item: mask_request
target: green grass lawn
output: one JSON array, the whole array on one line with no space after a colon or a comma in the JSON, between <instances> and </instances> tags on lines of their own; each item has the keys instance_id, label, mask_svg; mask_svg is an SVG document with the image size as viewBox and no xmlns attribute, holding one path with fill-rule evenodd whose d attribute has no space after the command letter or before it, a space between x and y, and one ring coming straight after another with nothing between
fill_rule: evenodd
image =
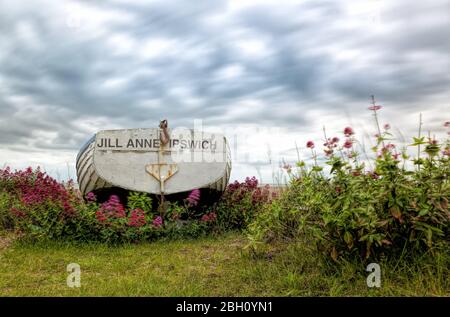
<instances>
[{"instance_id":1,"label":"green grass lawn","mask_svg":"<svg viewBox=\"0 0 450 317\"><path fill-rule=\"evenodd\" d=\"M403 268L387 273L383 273L382 287L378 289L369 289L366 285L366 275L349 264L334 273L325 273L316 260L299 248L291 248L280 251L271 251L256 257L251 255L243 249L246 243L245 237L238 234L230 234L214 238L206 238L194 240L147 243L133 245L111 246L99 244L89 244L79 245L57 242L35 245L12 241L11 235L3 233L0 237L0 296L290 296L351 296L402 295L449 296L448 267L429 265L418 271L414 268L407 269ZM69 288L66 284L67 273L66 266L70 263L78 263L81 268L81 288Z\"/></svg>"}]
</instances>

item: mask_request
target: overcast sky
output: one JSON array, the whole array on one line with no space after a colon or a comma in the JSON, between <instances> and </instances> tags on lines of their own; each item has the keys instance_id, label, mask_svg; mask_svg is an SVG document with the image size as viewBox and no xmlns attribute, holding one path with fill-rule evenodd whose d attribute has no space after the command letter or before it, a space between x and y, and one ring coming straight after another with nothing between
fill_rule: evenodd
<instances>
[{"instance_id":1,"label":"overcast sky","mask_svg":"<svg viewBox=\"0 0 450 317\"><path fill-rule=\"evenodd\" d=\"M423 116L425 128L440 136L445 134L443 122L450 119L450 1L368 0L260 1L256 0L136 1L0 1L0 168L3 164L18 168L41 165L51 174L62 179L75 176L74 164L78 148L98 130L115 128L156 127L160 119L167 118L170 126L193 127L193 119L201 119L206 130L223 129L232 144L234 162L232 179L255 175L269 183L279 160L293 161L297 157L295 143L299 146L303 158L306 140L321 138L324 125L330 135L342 136L341 129L350 124L361 137L375 133L368 106L372 93L382 106L382 122L388 122L408 140L416 130L420 112Z\"/></svg>"}]
</instances>

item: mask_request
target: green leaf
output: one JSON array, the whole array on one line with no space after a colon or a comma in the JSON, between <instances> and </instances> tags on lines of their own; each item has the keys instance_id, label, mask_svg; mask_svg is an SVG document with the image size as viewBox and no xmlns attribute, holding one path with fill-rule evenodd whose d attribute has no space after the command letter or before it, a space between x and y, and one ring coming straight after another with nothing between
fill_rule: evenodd
<instances>
[{"instance_id":1,"label":"green leaf","mask_svg":"<svg viewBox=\"0 0 450 317\"><path fill-rule=\"evenodd\" d=\"M304 161L300 161L295 164L299 167L304 167L306 165Z\"/></svg>"},{"instance_id":2,"label":"green leaf","mask_svg":"<svg viewBox=\"0 0 450 317\"><path fill-rule=\"evenodd\" d=\"M344 240L347 244L347 245L350 250L353 246L353 238L351 233L347 231L344 234Z\"/></svg>"},{"instance_id":3,"label":"green leaf","mask_svg":"<svg viewBox=\"0 0 450 317\"><path fill-rule=\"evenodd\" d=\"M323 168L319 166L314 166L312 169L312 171L319 172L323 170Z\"/></svg>"},{"instance_id":4,"label":"green leaf","mask_svg":"<svg viewBox=\"0 0 450 317\"><path fill-rule=\"evenodd\" d=\"M423 209L419 212L418 216L426 216L424 215L428 214L428 209Z\"/></svg>"},{"instance_id":5,"label":"green leaf","mask_svg":"<svg viewBox=\"0 0 450 317\"><path fill-rule=\"evenodd\" d=\"M425 137L418 138L414 137L413 138L414 143L409 146L415 146L422 145L426 143L425 141Z\"/></svg>"}]
</instances>

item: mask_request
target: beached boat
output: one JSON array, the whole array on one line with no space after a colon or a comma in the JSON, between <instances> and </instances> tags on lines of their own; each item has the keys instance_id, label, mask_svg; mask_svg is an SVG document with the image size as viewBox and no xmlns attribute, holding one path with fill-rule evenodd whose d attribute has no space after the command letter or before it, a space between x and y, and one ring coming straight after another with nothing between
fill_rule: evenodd
<instances>
[{"instance_id":1,"label":"beached boat","mask_svg":"<svg viewBox=\"0 0 450 317\"><path fill-rule=\"evenodd\" d=\"M220 193L224 191L228 183L231 170L231 159L229 147L226 139L223 135L208 133L191 129L168 129L166 123L160 128L128 129L99 131L80 149L76 162L78 185L83 196L90 192L111 194L115 191L137 191L151 194L168 196L186 193L195 189L202 189Z\"/></svg>"}]
</instances>

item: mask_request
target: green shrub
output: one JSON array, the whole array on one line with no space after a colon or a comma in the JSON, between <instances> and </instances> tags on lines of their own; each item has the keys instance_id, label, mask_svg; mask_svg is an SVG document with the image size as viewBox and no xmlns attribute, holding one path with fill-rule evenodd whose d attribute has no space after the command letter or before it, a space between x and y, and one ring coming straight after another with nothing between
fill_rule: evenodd
<instances>
[{"instance_id":1,"label":"green shrub","mask_svg":"<svg viewBox=\"0 0 450 317\"><path fill-rule=\"evenodd\" d=\"M217 213L218 225L225 230L241 230L247 228L248 224L252 222L255 216L265 204L269 202L271 198L268 187L258 187L258 180L254 177L251 178L247 177L245 181L241 183L237 181L229 185L215 208L215 212Z\"/></svg>"},{"instance_id":2,"label":"green shrub","mask_svg":"<svg viewBox=\"0 0 450 317\"><path fill-rule=\"evenodd\" d=\"M10 194L6 192L0 192L0 228L10 229L14 227L14 223L15 223L13 214L10 212L11 208L11 203Z\"/></svg>"},{"instance_id":3,"label":"green shrub","mask_svg":"<svg viewBox=\"0 0 450 317\"><path fill-rule=\"evenodd\" d=\"M77 194L71 181L66 184L59 183L45 173L41 172L39 168L33 171L30 167L23 171L12 171L8 168L0 170L0 223L3 229L17 229L30 236L40 239L44 237L52 239L57 239L69 234L73 229L73 224L78 216L78 212L74 206L80 204L81 199Z\"/></svg>"},{"instance_id":4,"label":"green shrub","mask_svg":"<svg viewBox=\"0 0 450 317\"><path fill-rule=\"evenodd\" d=\"M330 174L326 175L317 163L317 156L314 143L310 140L306 146L311 149L314 163L313 168L307 168L305 163L299 161L297 174L292 174L288 190L276 201L265 207L250 226L250 237L254 244L264 241L294 239L304 240L312 247L334 260L359 258L363 261L385 257L412 257L425 252L435 252L449 249L450 212L447 205L450 197L449 171L449 140L441 143L431 138L427 140L420 136L414 139L412 146L417 146L419 155L415 158L410 159L405 150L397 152L395 145L387 142L390 137L389 126L386 124L384 131L376 134L377 144L372 150L377 154L372 163L373 169L365 168L369 161L360 157L355 148L356 141L352 128L346 128L344 132L346 140L340 144L338 138L326 138L325 145L326 164L330 165ZM407 169L408 161L416 165L416 169ZM371 108L377 116L378 106Z\"/></svg>"},{"instance_id":5,"label":"green shrub","mask_svg":"<svg viewBox=\"0 0 450 317\"><path fill-rule=\"evenodd\" d=\"M130 192L130 193L127 198L128 198L127 206L129 210L140 209L141 209L147 212L152 212L152 200L150 196L146 193L136 192Z\"/></svg>"},{"instance_id":6,"label":"green shrub","mask_svg":"<svg viewBox=\"0 0 450 317\"><path fill-rule=\"evenodd\" d=\"M38 169L33 171L30 167L24 171L13 171L8 168L0 171L0 229L12 229L21 231L23 239L38 240L59 240L96 241L114 243L148 241L164 237L173 238L191 236L195 237L210 232L213 228L216 221L215 214L209 212L202 214L197 214L193 210L199 199L199 191L195 190L187 197L184 205L173 203L168 203L168 212L157 212L152 209L152 200L147 193L131 192L127 198L127 207L121 203L118 196L112 195L108 201L99 204L94 193L87 193L86 203L74 188L72 182L65 184L60 183Z\"/></svg>"}]
</instances>

